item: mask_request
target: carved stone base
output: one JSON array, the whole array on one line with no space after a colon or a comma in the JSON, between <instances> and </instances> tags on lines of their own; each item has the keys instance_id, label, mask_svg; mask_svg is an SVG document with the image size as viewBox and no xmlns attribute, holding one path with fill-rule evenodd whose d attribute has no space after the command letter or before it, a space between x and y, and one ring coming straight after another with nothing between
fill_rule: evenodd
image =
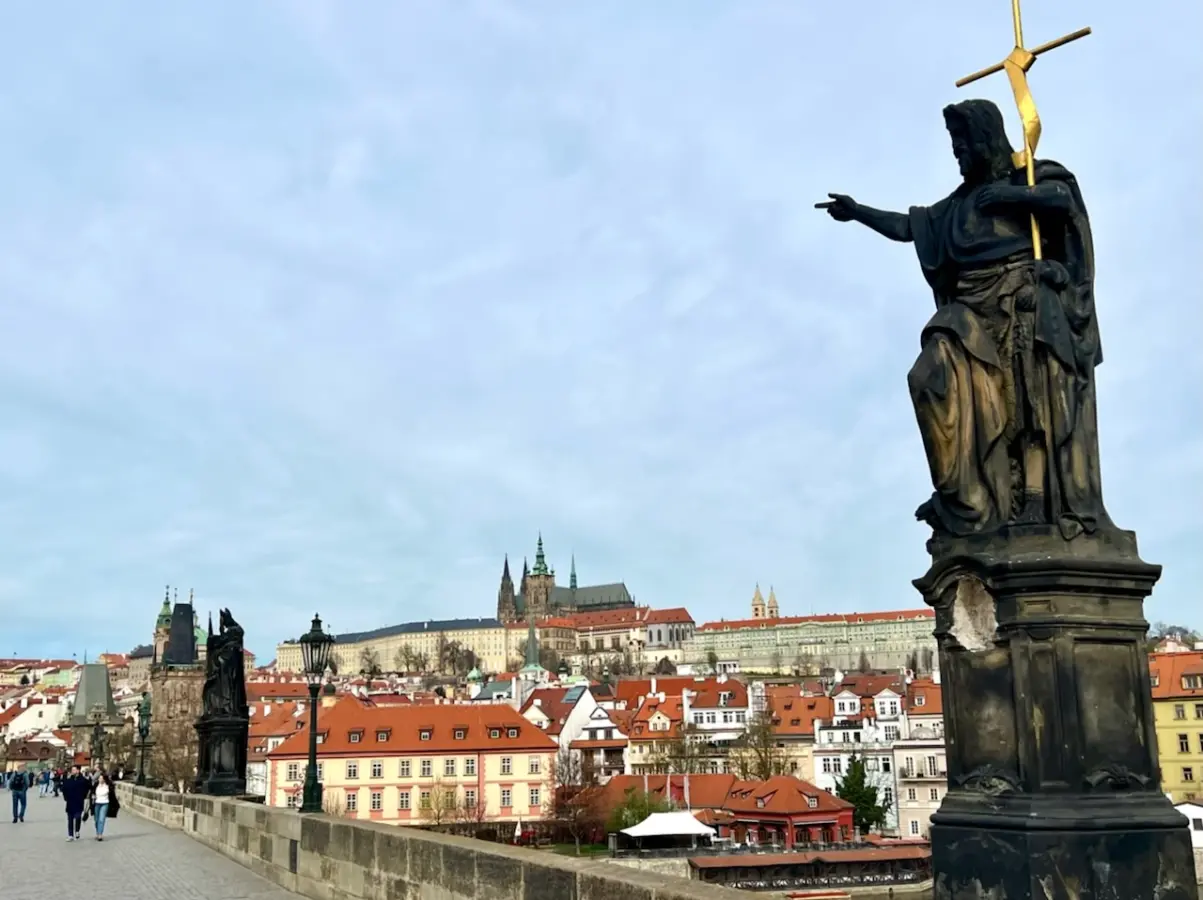
<instances>
[{"instance_id":1,"label":"carved stone base","mask_svg":"<svg viewBox=\"0 0 1203 900\"><path fill-rule=\"evenodd\" d=\"M1062 831L1008 831L997 828L933 825L931 832L935 900L1087 900L1194 900L1198 897L1189 832L1183 827L1152 829L1133 827L1114 831L1084 830Z\"/></svg>"},{"instance_id":2,"label":"carved stone base","mask_svg":"<svg viewBox=\"0 0 1203 900\"><path fill-rule=\"evenodd\" d=\"M1139 560L1134 534L1113 529L1068 540L1049 526L1020 526L992 536L931 540L932 568L916 585L936 612L950 790L932 821L932 848L937 900L1086 900L1198 900L1187 822L1162 794L1144 639L1143 601L1160 575L1160 568Z\"/></svg>"},{"instance_id":3,"label":"carved stone base","mask_svg":"<svg viewBox=\"0 0 1203 900\"><path fill-rule=\"evenodd\" d=\"M196 788L197 793L221 796L238 796L246 793L246 759L248 743L249 720L241 717L222 717L198 720L195 726L198 734L198 758Z\"/></svg>"}]
</instances>

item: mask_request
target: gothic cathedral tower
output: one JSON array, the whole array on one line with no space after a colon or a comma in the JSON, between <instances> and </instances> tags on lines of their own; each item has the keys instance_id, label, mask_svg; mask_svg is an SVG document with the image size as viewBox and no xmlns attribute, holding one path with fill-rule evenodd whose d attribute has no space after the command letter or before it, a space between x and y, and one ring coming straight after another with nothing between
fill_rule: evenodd
<instances>
[{"instance_id":1,"label":"gothic cathedral tower","mask_svg":"<svg viewBox=\"0 0 1203 900\"><path fill-rule=\"evenodd\" d=\"M535 565L526 578L526 583L523 592L525 614L537 618L546 617L552 613L551 601L555 580L554 569L548 567L545 557L541 533L538 538Z\"/></svg>"},{"instance_id":2,"label":"gothic cathedral tower","mask_svg":"<svg viewBox=\"0 0 1203 900\"><path fill-rule=\"evenodd\" d=\"M498 596L497 619L503 623L512 623L518 621L514 585L510 572L507 553L505 559Z\"/></svg>"}]
</instances>

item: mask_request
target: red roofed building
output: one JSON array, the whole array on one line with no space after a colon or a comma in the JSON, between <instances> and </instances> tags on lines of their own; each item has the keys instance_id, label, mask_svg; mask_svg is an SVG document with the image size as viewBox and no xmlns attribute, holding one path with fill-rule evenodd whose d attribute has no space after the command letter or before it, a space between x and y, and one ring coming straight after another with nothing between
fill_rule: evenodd
<instances>
[{"instance_id":1,"label":"red roofed building","mask_svg":"<svg viewBox=\"0 0 1203 900\"><path fill-rule=\"evenodd\" d=\"M684 649L687 660L698 662L716 659L718 671L771 673L794 672L807 675L828 667L845 671L859 669L866 660L872 668L896 670L907 666L917 655L922 671L930 671L935 661L936 645L933 637L934 615L930 608L899 611L796 616L770 616L758 589L753 598L752 618L702 623Z\"/></svg>"},{"instance_id":2,"label":"red roofed building","mask_svg":"<svg viewBox=\"0 0 1203 900\"><path fill-rule=\"evenodd\" d=\"M514 821L542 816L551 791L549 779L557 749L556 741L505 704L370 705L354 697L344 697L319 713L318 749L327 810L351 817L400 824L416 824L466 820ZM300 803L308 751L307 716L305 724L268 754L268 805L295 807Z\"/></svg>"},{"instance_id":3,"label":"red roofed building","mask_svg":"<svg viewBox=\"0 0 1203 900\"><path fill-rule=\"evenodd\" d=\"M743 781L730 774L651 776L634 775L614 777L606 786L603 802L608 810L618 806L629 792L646 790L650 796L671 802L675 807L691 809L700 820L718 830L719 836L756 844L776 843L787 849L812 843L852 840L853 836L853 805L813 785L791 776L777 776L764 781Z\"/></svg>"}]
</instances>

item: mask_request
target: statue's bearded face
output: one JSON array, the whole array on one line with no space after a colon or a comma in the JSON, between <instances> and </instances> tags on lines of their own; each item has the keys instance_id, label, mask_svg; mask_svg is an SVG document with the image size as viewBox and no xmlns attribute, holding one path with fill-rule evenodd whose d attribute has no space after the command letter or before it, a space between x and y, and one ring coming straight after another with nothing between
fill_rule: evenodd
<instances>
[{"instance_id":1,"label":"statue's bearded face","mask_svg":"<svg viewBox=\"0 0 1203 900\"><path fill-rule=\"evenodd\" d=\"M968 180L978 166L978 154L974 153L973 143L965 127L959 122L954 120L947 125L950 136L954 155L957 160L961 175Z\"/></svg>"}]
</instances>

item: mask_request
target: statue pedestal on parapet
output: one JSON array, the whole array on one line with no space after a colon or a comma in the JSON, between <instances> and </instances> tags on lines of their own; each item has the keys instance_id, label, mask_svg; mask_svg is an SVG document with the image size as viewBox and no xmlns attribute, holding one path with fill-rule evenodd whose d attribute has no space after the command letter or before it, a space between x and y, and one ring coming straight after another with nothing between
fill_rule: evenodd
<instances>
[{"instance_id":1,"label":"statue pedestal on parapet","mask_svg":"<svg viewBox=\"0 0 1203 900\"><path fill-rule=\"evenodd\" d=\"M1188 823L1161 792L1142 608L1161 571L1139 559L1134 533L1115 527L1103 505L1095 407L1095 368L1103 361L1094 301L1094 254L1089 219L1077 180L1065 166L1033 155L1041 129L1025 78L1035 54L1090 33L1085 29L1035 51L1015 50L1005 63L963 81L1006 69L1024 122L1024 150L1012 151L999 109L990 101L972 100L947 107L943 114L964 182L945 199L901 213L873 209L837 193L821 205L836 221L856 221L895 241L913 243L936 304L908 382L934 489L915 514L931 527L931 569L915 584L936 613L948 765L948 791L930 829L936 900L1198 900ZM1016 44L1023 46L1015 0Z\"/></svg>"},{"instance_id":2,"label":"statue pedestal on parapet","mask_svg":"<svg viewBox=\"0 0 1203 900\"><path fill-rule=\"evenodd\" d=\"M219 633L214 634L210 620L206 649L206 675L202 695L202 714L195 726L198 735L197 792L213 795L234 796L246 794L246 769L249 729L249 708L246 700L243 630L226 609L220 611Z\"/></svg>"}]
</instances>

